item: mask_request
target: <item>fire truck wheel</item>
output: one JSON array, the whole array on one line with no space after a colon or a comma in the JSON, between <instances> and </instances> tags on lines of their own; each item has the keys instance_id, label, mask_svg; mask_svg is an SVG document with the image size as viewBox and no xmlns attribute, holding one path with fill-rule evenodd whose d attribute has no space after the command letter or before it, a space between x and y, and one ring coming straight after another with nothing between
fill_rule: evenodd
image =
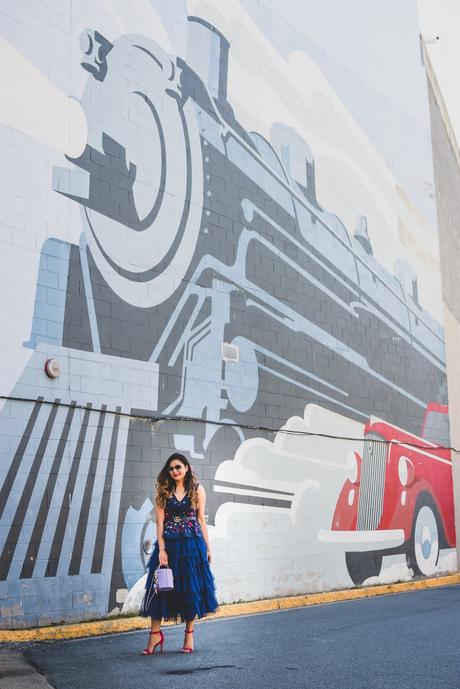
<instances>
[{"instance_id":1,"label":"fire truck wheel","mask_svg":"<svg viewBox=\"0 0 460 689\"><path fill-rule=\"evenodd\" d=\"M367 579L380 574L382 563L382 554L378 551L373 551L369 552L350 552L346 553L346 564L349 575L355 585L360 585Z\"/></svg>"},{"instance_id":2,"label":"fire truck wheel","mask_svg":"<svg viewBox=\"0 0 460 689\"><path fill-rule=\"evenodd\" d=\"M406 556L407 564L413 571L415 576L434 574L438 561L440 549L440 530L436 510L430 498L426 497L424 501L419 507L415 514L412 535L409 544L409 550Z\"/></svg>"}]
</instances>

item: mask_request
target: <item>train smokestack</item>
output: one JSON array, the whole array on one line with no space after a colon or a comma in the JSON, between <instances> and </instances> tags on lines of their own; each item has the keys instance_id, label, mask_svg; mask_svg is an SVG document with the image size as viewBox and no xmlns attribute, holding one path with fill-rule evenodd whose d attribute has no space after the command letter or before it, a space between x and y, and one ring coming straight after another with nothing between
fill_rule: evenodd
<instances>
[{"instance_id":1,"label":"train smokestack","mask_svg":"<svg viewBox=\"0 0 460 689\"><path fill-rule=\"evenodd\" d=\"M206 21L196 16L188 16L189 26L187 62L191 69L201 78L208 88L212 97L221 102L227 102L227 87L229 43L225 38L216 28Z\"/></svg>"}]
</instances>

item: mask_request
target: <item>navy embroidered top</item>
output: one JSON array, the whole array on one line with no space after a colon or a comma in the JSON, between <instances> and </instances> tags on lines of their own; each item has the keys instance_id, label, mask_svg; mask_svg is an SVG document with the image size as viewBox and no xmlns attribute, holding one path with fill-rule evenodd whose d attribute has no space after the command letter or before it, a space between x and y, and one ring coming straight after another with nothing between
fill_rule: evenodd
<instances>
[{"instance_id":1,"label":"navy embroidered top","mask_svg":"<svg viewBox=\"0 0 460 689\"><path fill-rule=\"evenodd\" d=\"M192 506L189 495L187 493L180 502L173 493L166 501L163 534L164 538L169 538L192 537L201 536L201 529L197 520L197 512Z\"/></svg>"}]
</instances>

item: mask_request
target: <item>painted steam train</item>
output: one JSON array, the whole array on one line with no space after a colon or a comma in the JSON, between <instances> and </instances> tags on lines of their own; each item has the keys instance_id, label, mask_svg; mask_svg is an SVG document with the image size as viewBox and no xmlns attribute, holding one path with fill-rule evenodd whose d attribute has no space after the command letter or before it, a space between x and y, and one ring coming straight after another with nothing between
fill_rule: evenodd
<instances>
[{"instance_id":1,"label":"painted steam train","mask_svg":"<svg viewBox=\"0 0 460 689\"><path fill-rule=\"evenodd\" d=\"M144 337L130 338L128 352L118 351L100 312L100 303L89 280L86 296L92 340L103 352L158 362L166 383L160 386L159 410L164 414L221 420L226 416L241 423L262 418L275 424L284 417L285 401L279 401L280 392L302 408L308 399L362 420L373 410L418 429L427 401L440 395L445 378L443 329L419 303L416 273L401 261L396 276L390 274L374 259L365 217L360 217L352 238L337 216L323 209L316 198L314 161L309 147L291 128L275 124L271 133L277 150L259 134L245 131L236 120L226 95L229 43L205 21L190 16L190 50L188 60L173 59L149 41L135 37L120 38L113 46L98 35L90 38L101 72L92 74L82 99L90 124L88 144L73 173L56 171L55 188L81 204L85 223L87 273L98 271L112 293L106 299L120 301L118 319L130 322L127 304L144 314ZM198 448L196 439L177 439L178 446L199 458L209 444L213 431L210 426ZM140 76L139 84L127 89L123 60L129 54ZM95 120L93 116L116 93L118 108ZM129 112L129 121L123 132L124 112ZM85 195L75 191L86 184Z\"/></svg>"},{"instance_id":2,"label":"painted steam train","mask_svg":"<svg viewBox=\"0 0 460 689\"><path fill-rule=\"evenodd\" d=\"M1 578L87 574L111 578L113 592L123 569L122 533L128 512L144 510L153 474L173 447L190 454L210 494L210 517L224 498L213 492L213 479L217 463L232 456L233 440L218 435L225 420L237 424L235 444L248 437L244 425L280 426L288 416L300 413L310 401L364 422L373 413L412 432L419 428L427 402L445 393L443 328L419 303L416 277L410 266L400 263L397 276L389 274L374 256L364 216L351 237L338 217L322 208L315 189L315 164L309 147L293 129L277 123L272 129L272 144L259 134L242 129L227 99L228 41L213 27L197 17L189 17L190 42L187 59L173 58L145 36L123 36L112 43L95 30L82 34L82 66L90 75L80 101L88 119L88 143L81 156L54 170L53 189L80 205L84 229L79 247L50 239L42 249L31 341L34 378L29 370L14 392L38 399L30 417L24 419L21 440L9 470L8 514L37 508L44 524L35 527L36 561L26 544L21 552L3 549ZM207 423L177 422L155 430L146 454L139 454L140 422L108 419L113 408L165 416L198 418ZM69 359L61 400L68 399L70 408L43 407L43 399L57 404L50 381L37 382L36 373L49 356ZM51 464L62 483L43 482L37 487L17 481L28 451L36 473ZM44 318L40 290L50 288L51 273L56 277L56 314ZM92 383L105 365L112 373L115 387L100 390L91 398ZM127 392L135 373L141 387L151 381L150 401L134 390ZM55 512L54 531L42 508L45 490ZM59 452L52 450L53 426L63 414L60 439ZM281 496L259 494L252 500L274 505ZM144 459L136 481L127 469L136 459ZM106 612L108 602L103 593L90 610ZM86 412L67 411L84 399ZM39 450L26 450L35 433ZM76 533L69 528L71 514L79 525ZM114 523L119 512L117 534L104 524ZM28 519L15 526L18 538ZM73 495L72 506L63 507L67 495ZM62 460L68 447L70 469ZM102 415L92 410L102 404Z\"/></svg>"}]
</instances>

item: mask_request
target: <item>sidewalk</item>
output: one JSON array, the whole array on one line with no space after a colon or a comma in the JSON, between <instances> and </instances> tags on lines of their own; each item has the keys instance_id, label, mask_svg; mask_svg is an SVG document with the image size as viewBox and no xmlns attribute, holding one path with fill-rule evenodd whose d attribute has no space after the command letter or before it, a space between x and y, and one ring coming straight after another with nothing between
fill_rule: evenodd
<instances>
[{"instance_id":1,"label":"sidewalk","mask_svg":"<svg viewBox=\"0 0 460 689\"><path fill-rule=\"evenodd\" d=\"M13 649L0 649L0 689L53 689L45 677L30 663L25 658L20 648Z\"/></svg>"}]
</instances>

